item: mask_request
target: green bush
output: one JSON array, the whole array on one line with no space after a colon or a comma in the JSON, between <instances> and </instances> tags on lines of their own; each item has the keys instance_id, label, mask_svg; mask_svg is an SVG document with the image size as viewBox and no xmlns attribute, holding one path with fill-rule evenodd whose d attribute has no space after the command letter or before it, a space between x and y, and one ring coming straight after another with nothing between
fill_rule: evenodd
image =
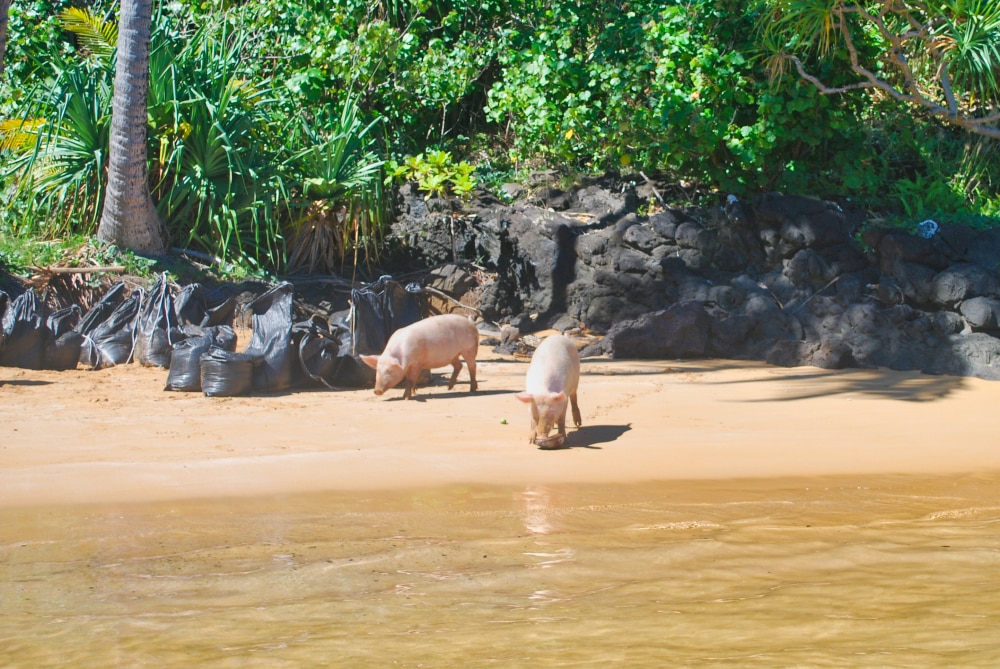
<instances>
[{"instance_id":1,"label":"green bush","mask_svg":"<svg viewBox=\"0 0 1000 669\"><path fill-rule=\"evenodd\" d=\"M95 231L103 203L111 114L111 98L113 75L109 51L87 50L77 57L61 58L58 47L46 65L48 76L41 79L20 108L18 116L6 119L0 127L0 149L7 157L0 170L0 184L4 185L9 200L7 208L18 212L20 230L50 239L73 233L91 234ZM91 14L66 9L58 18L63 24L85 33L95 24L87 22Z\"/></svg>"},{"instance_id":2,"label":"green bush","mask_svg":"<svg viewBox=\"0 0 1000 669\"><path fill-rule=\"evenodd\" d=\"M468 198L476 185L476 180L473 174L475 167L466 161L455 162L450 152L436 149L425 154L407 155L401 162L390 161L388 165L389 179L396 182L414 182L419 190L425 192L427 198L454 195L462 199Z\"/></svg>"},{"instance_id":3,"label":"green bush","mask_svg":"<svg viewBox=\"0 0 1000 669\"><path fill-rule=\"evenodd\" d=\"M554 167L568 174L612 170L657 173L712 197L777 190L844 199L905 221L925 216L979 221L1000 211L1000 156L996 140L978 140L868 91L826 96L773 56L794 47L810 70L834 87L853 80L848 53L775 30L775 16L821 20L827 5L781 0L740 3L733 0L640 0L591 3L574 0L343 0L265 0L240 4L225 0L175 0L161 5L153 26L150 149L151 190L177 245L192 247L249 267L282 269L292 255L343 260L352 249L375 250L387 217L385 185L377 164L388 161L390 175L415 182L426 195L468 195L474 186L473 171L498 181L531 167ZM92 232L101 204L110 100L110 60L81 32L65 32L55 17L68 2L27 1L13 3L7 73L0 85L0 225L49 236ZM357 197L340 198L348 155L381 176L358 188ZM871 59L883 46L871 32L858 31L855 42L860 56ZM324 248L311 247L301 232L317 220L331 233ZM987 47L975 52L980 76L998 71ZM96 26L108 21L112 0L92 0ZM347 228L334 232L345 201L359 214Z\"/></svg>"}]
</instances>

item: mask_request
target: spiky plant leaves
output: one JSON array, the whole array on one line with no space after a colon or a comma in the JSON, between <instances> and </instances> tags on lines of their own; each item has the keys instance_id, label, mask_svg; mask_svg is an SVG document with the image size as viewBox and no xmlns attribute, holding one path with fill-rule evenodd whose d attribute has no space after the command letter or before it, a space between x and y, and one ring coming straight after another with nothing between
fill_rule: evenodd
<instances>
[{"instance_id":1,"label":"spiky plant leaves","mask_svg":"<svg viewBox=\"0 0 1000 669\"><path fill-rule=\"evenodd\" d=\"M315 203L308 208L305 218L295 223L295 234L291 241L287 269L288 273L330 274L343 266L345 248L344 237L348 213L346 205L339 203L332 208L323 203Z\"/></svg>"},{"instance_id":2,"label":"spiky plant leaves","mask_svg":"<svg viewBox=\"0 0 1000 669\"><path fill-rule=\"evenodd\" d=\"M332 217L307 216L292 225L292 244L289 260L289 267L313 269L309 271L332 271L334 257L342 266L349 244L354 247L355 257L362 249L366 254L374 249L386 219L382 187L383 162L375 152L375 139L372 132L379 119L364 124L356 97L348 97L342 106L340 115L330 126L330 131L320 131L307 121L303 121L299 136L306 147L292 154L284 166L295 176L304 198L322 203L336 214Z\"/></svg>"},{"instance_id":3,"label":"spiky plant leaves","mask_svg":"<svg viewBox=\"0 0 1000 669\"><path fill-rule=\"evenodd\" d=\"M967 91L981 104L1000 103L1000 4L995 0L945 0L929 4L940 18L940 25L934 30L935 44L945 53L952 80L957 89Z\"/></svg>"},{"instance_id":4,"label":"spiky plant leaves","mask_svg":"<svg viewBox=\"0 0 1000 669\"><path fill-rule=\"evenodd\" d=\"M46 237L56 237L74 232L91 233L95 229L103 201L111 114L110 72L84 67L65 69L55 83L43 108L47 117L23 123L10 141L17 144L17 149L2 171L3 177L13 179L18 185L18 195L29 201L29 209L46 215L37 218L45 222L46 228L37 232Z\"/></svg>"},{"instance_id":5,"label":"spiky plant leaves","mask_svg":"<svg viewBox=\"0 0 1000 669\"><path fill-rule=\"evenodd\" d=\"M256 259L278 267L284 260L284 239L281 229L281 213L284 190L276 173L275 158L261 139L275 133L272 115L274 99L269 80L248 81L242 76L248 37L237 22L233 33L224 23L203 25L183 43L175 43L163 36L154 46L151 59L152 79L150 113L157 135L154 139L159 209L178 243L236 261Z\"/></svg>"}]
</instances>

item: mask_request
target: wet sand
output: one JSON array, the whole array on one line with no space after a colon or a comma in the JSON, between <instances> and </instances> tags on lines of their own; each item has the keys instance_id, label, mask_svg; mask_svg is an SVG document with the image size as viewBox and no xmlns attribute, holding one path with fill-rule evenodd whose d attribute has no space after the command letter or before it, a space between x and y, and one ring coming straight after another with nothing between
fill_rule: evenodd
<instances>
[{"instance_id":1,"label":"wet sand","mask_svg":"<svg viewBox=\"0 0 1000 669\"><path fill-rule=\"evenodd\" d=\"M732 361L584 361L579 399L585 425L569 432L567 447L549 452L527 443L528 411L512 394L521 388L527 364L483 350L480 355L479 392L470 397L464 370L453 392L440 374L410 402L397 389L380 398L369 391L309 390L229 399L163 391L166 371L133 366L64 373L0 369L0 643L11 666L137 667L406 666L710 666L993 667L1000 627L1000 455L993 416L1000 405L1000 382L875 370L786 369Z\"/></svg>"},{"instance_id":2,"label":"wet sand","mask_svg":"<svg viewBox=\"0 0 1000 669\"><path fill-rule=\"evenodd\" d=\"M1000 471L1000 456L994 416L1000 401L1000 382L884 370L830 371L725 361L622 361L586 359L579 395L584 427L570 430L566 447L549 453L527 443L528 410L512 396L522 385L527 362L501 357L483 347L479 366L480 392L469 395L465 369L454 391L447 391L443 374L434 374L435 385L417 390L416 400L402 401L399 388L377 398L371 391L295 390L278 394L227 398L163 391L166 371L129 365L97 371L50 372L0 368L0 506L118 502L287 494L326 490L379 490L453 484L623 483L671 480L773 479L846 474L964 474Z\"/></svg>"}]
</instances>

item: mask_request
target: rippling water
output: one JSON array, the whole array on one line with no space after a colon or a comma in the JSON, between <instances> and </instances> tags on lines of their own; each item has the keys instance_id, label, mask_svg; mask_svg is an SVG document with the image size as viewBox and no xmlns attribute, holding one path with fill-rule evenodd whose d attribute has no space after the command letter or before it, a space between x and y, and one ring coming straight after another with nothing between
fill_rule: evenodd
<instances>
[{"instance_id":1,"label":"rippling water","mask_svg":"<svg viewBox=\"0 0 1000 669\"><path fill-rule=\"evenodd\" d=\"M838 479L509 488L454 487L391 493L328 494L270 499L167 503L153 505L0 510L0 665L18 667L143 667L484 666L997 667L1000 647L1000 478L935 479L854 477Z\"/></svg>"}]
</instances>

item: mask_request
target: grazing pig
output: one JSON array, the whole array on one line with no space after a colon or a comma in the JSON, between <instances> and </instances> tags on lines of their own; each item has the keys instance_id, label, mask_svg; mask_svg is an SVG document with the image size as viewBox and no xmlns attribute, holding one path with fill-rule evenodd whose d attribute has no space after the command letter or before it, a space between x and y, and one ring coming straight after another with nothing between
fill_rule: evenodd
<instances>
[{"instance_id":1,"label":"grazing pig","mask_svg":"<svg viewBox=\"0 0 1000 669\"><path fill-rule=\"evenodd\" d=\"M534 352L526 374L526 391L516 395L519 400L531 404L532 421L529 436L529 442L535 442L543 449L556 448L565 443L566 434L565 430L567 399L571 405L574 423L578 428L582 422L577 400L577 392L580 373L580 365L577 347L570 339L561 334L554 334L546 338ZM549 431L556 425L559 431L556 436L549 438Z\"/></svg>"},{"instance_id":2,"label":"grazing pig","mask_svg":"<svg viewBox=\"0 0 1000 669\"><path fill-rule=\"evenodd\" d=\"M479 342L478 330L472 321L462 315L440 315L427 318L395 331L390 337L381 355L362 355L361 360L376 371L374 394L381 395L405 379L404 399L410 399L414 393L417 380L422 370L429 370L451 364L454 370L449 382L449 389L453 388L462 366L459 356L464 358L469 370L471 391L477 391L476 374L476 358Z\"/></svg>"}]
</instances>

